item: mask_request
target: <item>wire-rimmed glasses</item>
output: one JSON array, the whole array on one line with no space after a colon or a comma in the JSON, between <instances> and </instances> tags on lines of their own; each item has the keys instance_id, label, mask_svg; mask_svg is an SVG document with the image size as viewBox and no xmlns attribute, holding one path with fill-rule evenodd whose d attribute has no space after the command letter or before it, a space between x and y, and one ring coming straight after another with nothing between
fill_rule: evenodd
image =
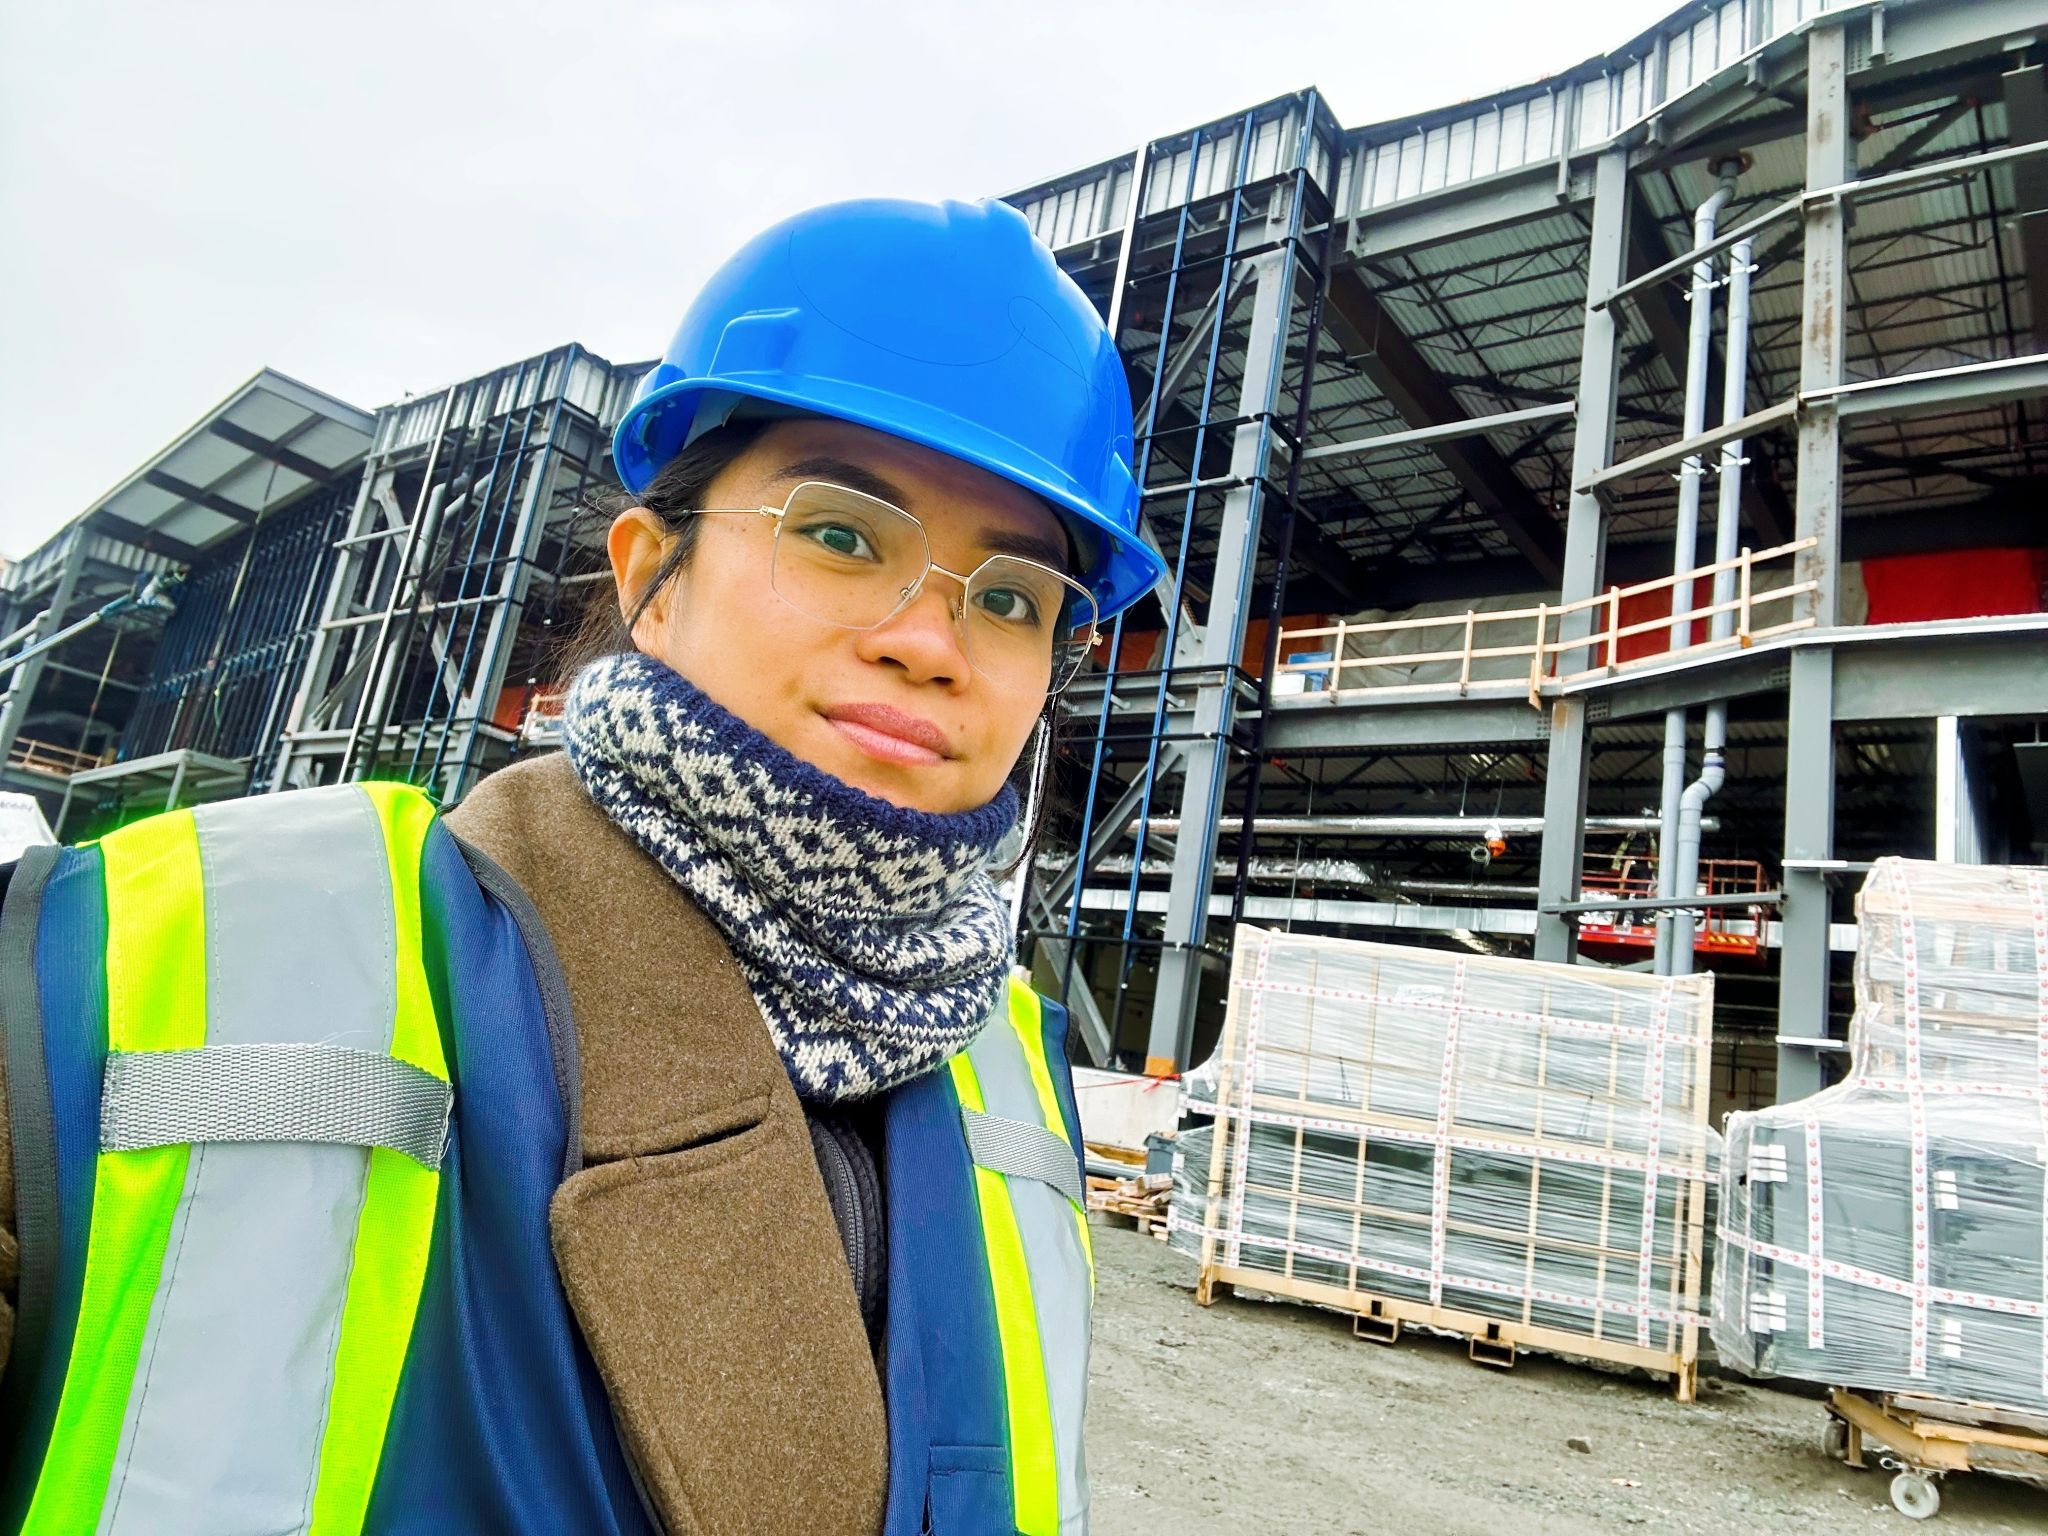
<instances>
[{"instance_id":1,"label":"wire-rimmed glasses","mask_svg":"<svg viewBox=\"0 0 2048 1536\"><path fill-rule=\"evenodd\" d=\"M798 611L821 622L852 630L875 629L909 606L934 570L962 586L962 597L952 610L966 657L975 670L1001 689L1044 694L1057 692L1073 679L1097 638L1097 606L1088 590L1052 567L1019 555L994 554L964 575L933 563L923 523L887 501L830 482L809 481L796 485L781 506L699 509L703 513L751 513L776 520L770 582L778 597Z\"/></svg>"}]
</instances>

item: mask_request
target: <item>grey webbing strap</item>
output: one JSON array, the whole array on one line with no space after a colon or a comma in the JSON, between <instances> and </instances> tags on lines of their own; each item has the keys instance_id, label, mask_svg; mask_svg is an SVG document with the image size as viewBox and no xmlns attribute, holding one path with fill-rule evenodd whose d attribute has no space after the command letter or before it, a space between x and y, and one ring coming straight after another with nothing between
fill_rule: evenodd
<instances>
[{"instance_id":1,"label":"grey webbing strap","mask_svg":"<svg viewBox=\"0 0 2048 1536\"><path fill-rule=\"evenodd\" d=\"M395 1149L431 1170L440 1168L452 1101L451 1085L407 1061L360 1050L301 1043L218 1045L189 1050L108 1054L103 1081L99 1143L104 1151L133 1150L169 1144L220 1142L329 1143Z\"/></svg>"},{"instance_id":2,"label":"grey webbing strap","mask_svg":"<svg viewBox=\"0 0 2048 1536\"><path fill-rule=\"evenodd\" d=\"M970 1154L975 1164L1009 1176L1029 1178L1047 1184L1085 1210L1085 1191L1077 1158L1072 1146L1063 1138L1040 1124L994 1116L963 1107L961 1113Z\"/></svg>"}]
</instances>

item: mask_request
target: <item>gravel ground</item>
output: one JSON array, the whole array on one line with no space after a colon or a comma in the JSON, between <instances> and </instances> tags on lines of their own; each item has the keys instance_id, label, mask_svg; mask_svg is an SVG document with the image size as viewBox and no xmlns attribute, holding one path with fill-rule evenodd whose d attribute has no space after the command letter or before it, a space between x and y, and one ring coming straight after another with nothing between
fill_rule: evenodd
<instances>
[{"instance_id":1,"label":"gravel ground","mask_svg":"<svg viewBox=\"0 0 2048 1536\"><path fill-rule=\"evenodd\" d=\"M1353 1339L1347 1318L1301 1306L1234 1297L1205 1310L1192 1302L1194 1266L1156 1241L1096 1217L1099 1279L1088 1439L1096 1536L1203 1536L1208 1533L1476 1536L1571 1536L1645 1528L1678 1533L1795 1532L1802 1536L1915 1529L1888 1504L1885 1473L1851 1471L1820 1452L1824 1414L1818 1401L1755 1384L1704 1379L1700 1402L1681 1406L1653 1380L1528 1355L1508 1374L1469 1363L1462 1342L1412 1334L1392 1349ZM1947 1536L2048 1532L2048 1491L1978 1474L1947 1480L1940 1515L1924 1528Z\"/></svg>"}]
</instances>

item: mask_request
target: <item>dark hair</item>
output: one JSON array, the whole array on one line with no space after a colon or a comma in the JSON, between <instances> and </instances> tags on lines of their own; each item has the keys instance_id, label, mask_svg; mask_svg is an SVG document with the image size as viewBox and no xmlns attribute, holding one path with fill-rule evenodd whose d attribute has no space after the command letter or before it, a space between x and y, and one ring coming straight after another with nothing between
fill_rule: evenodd
<instances>
[{"instance_id":1,"label":"dark hair","mask_svg":"<svg viewBox=\"0 0 2048 1536\"><path fill-rule=\"evenodd\" d=\"M774 423L767 418L733 421L709 431L689 444L657 473L644 492L636 496L619 486L586 497L582 513L603 530L624 511L640 506L655 514L674 541L651 579L622 614L621 595L611 581L598 581L560 649L555 675L564 687L592 662L636 649L632 631L658 593L681 573L693 555L701 521L692 514L705 506L711 484ZM1017 858L1003 873L1010 874L1033 858L1044 823L1058 736L1047 743L1047 771L1038 802ZM1035 742L1029 742L1009 776L1022 807L1029 794ZM1054 731L1060 719L1057 696L1047 698L1041 717L1042 729Z\"/></svg>"},{"instance_id":2,"label":"dark hair","mask_svg":"<svg viewBox=\"0 0 2048 1536\"><path fill-rule=\"evenodd\" d=\"M700 525L693 513L704 506L712 482L755 442L769 423L758 419L730 423L713 429L689 444L659 471L643 493L637 496L618 486L586 497L582 513L603 531L624 511L641 506L655 514L674 541L647 586L632 599L629 613L621 613L621 595L609 580L593 582L594 590L562 646L555 672L563 686L594 661L635 649L632 630L660 590L681 572L693 555Z\"/></svg>"}]
</instances>

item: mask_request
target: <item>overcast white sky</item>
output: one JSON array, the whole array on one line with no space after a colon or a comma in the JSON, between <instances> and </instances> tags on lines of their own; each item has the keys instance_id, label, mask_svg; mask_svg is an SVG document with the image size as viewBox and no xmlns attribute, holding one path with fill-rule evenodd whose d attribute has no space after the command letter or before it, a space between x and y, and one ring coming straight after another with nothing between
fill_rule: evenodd
<instances>
[{"instance_id":1,"label":"overcast white sky","mask_svg":"<svg viewBox=\"0 0 2048 1536\"><path fill-rule=\"evenodd\" d=\"M618 362L657 353L702 277L751 232L805 205L856 195L974 196L1003 193L1297 88L1318 85L1346 127L1443 105L1556 71L1620 44L1672 8L1672 0L1062 0L672 0L660 5L612 0L332 0L318 7L252 0L0 1L0 555L24 554L265 364L368 409L573 339Z\"/></svg>"}]
</instances>

